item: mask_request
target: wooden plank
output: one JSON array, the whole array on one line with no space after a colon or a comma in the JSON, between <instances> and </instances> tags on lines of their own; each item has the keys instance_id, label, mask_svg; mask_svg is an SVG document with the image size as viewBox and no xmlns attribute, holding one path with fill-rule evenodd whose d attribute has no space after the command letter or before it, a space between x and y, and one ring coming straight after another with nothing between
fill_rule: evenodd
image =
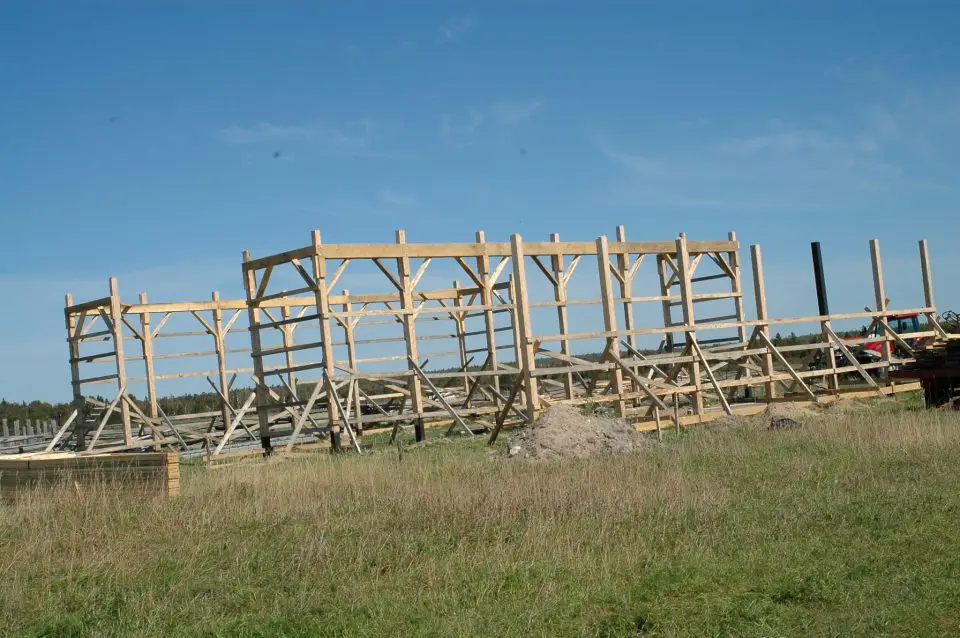
<instances>
[{"instance_id":1,"label":"wooden plank","mask_svg":"<svg viewBox=\"0 0 960 638\"><path fill-rule=\"evenodd\" d=\"M344 339L347 350L348 360L348 364L351 369L357 370L357 352L355 336L355 329L357 322L346 321L341 323L344 333ZM343 294L343 310L346 312L352 312L352 304L348 289L344 289ZM355 409L358 415L360 414L360 394L358 392L354 394ZM359 389L359 384L356 388Z\"/></svg>"},{"instance_id":2,"label":"wooden plank","mask_svg":"<svg viewBox=\"0 0 960 638\"><path fill-rule=\"evenodd\" d=\"M619 358L619 343L616 336L617 325L615 305L612 288L608 241L605 235L596 239L596 251L600 289L603 311L604 328L606 332L613 334L607 338L605 350L608 356ZM622 371L619 366L612 369L612 390L619 396L624 394ZM626 414L626 407L624 401L620 400L617 403L617 412L622 419Z\"/></svg>"},{"instance_id":3,"label":"wooden plank","mask_svg":"<svg viewBox=\"0 0 960 638\"><path fill-rule=\"evenodd\" d=\"M879 391L879 386L869 374L863 365L859 363L844 343L828 325L825 329L827 333L844 355L847 361L853 365L869 385ZM885 362L883 365L890 365Z\"/></svg>"},{"instance_id":4,"label":"wooden plank","mask_svg":"<svg viewBox=\"0 0 960 638\"><path fill-rule=\"evenodd\" d=\"M330 287L327 281L327 246L322 245L319 231L314 230L312 234L313 256L313 278L317 283L315 294L315 303L320 327L323 356L323 368L327 386L326 391L329 398L335 391L330 379L335 373L335 359L333 345L332 325L330 319L331 309L330 294ZM340 449L340 429L339 408L336 403L328 401L328 425L330 429L331 449L337 453Z\"/></svg>"},{"instance_id":5,"label":"wooden plank","mask_svg":"<svg viewBox=\"0 0 960 638\"><path fill-rule=\"evenodd\" d=\"M644 379L640 377L616 354L612 352L608 352L607 357L617 365L619 369L629 376L636 386L648 396L659 409L667 410L667 407L657 394L651 388L651 383L649 379Z\"/></svg>"},{"instance_id":6,"label":"wooden plank","mask_svg":"<svg viewBox=\"0 0 960 638\"><path fill-rule=\"evenodd\" d=\"M218 291L214 291L211 296L215 306L211 312L213 325L211 327L217 361L217 373L219 384L219 390L221 406L221 417L224 424L229 424L233 408L229 402L229 387L227 379L227 371L225 336L223 324L223 312L219 304L220 298Z\"/></svg>"},{"instance_id":7,"label":"wooden plank","mask_svg":"<svg viewBox=\"0 0 960 638\"><path fill-rule=\"evenodd\" d=\"M495 426L488 441L491 445L495 442L505 422L508 410L511 409L522 387L523 383L523 379L517 379L514 383L511 392L506 401L503 410L497 414ZM529 414L526 417L529 423Z\"/></svg>"},{"instance_id":8,"label":"wooden plank","mask_svg":"<svg viewBox=\"0 0 960 638\"><path fill-rule=\"evenodd\" d=\"M487 243L483 245L472 243L408 244L404 245L388 244L355 243L351 244L333 244L324 246L323 256L329 259L445 258L472 257L483 255L505 257L511 254L513 245L506 243ZM561 244L531 242L526 245L526 254L530 256L552 256L557 254L580 255L590 255L595 253L594 242L565 242ZM636 254L671 254L675 245L671 242L613 242L608 246L611 254L627 253ZM257 270L310 256L312 252L309 246L266 257L252 260L244 266L245 270ZM722 241L689 241L688 248L691 254L725 252L736 249L736 242Z\"/></svg>"},{"instance_id":9,"label":"wooden plank","mask_svg":"<svg viewBox=\"0 0 960 638\"><path fill-rule=\"evenodd\" d=\"M679 283L682 300L682 307L683 322L686 326L685 339L688 345L696 340L696 329L692 296L692 285L690 279L690 253L685 235L681 234L676 241L677 265L677 276ZM700 414L703 410L700 369L699 362L695 361L690 364L689 371L691 380L696 389L692 396L695 414Z\"/></svg>"},{"instance_id":10,"label":"wooden plank","mask_svg":"<svg viewBox=\"0 0 960 638\"><path fill-rule=\"evenodd\" d=\"M704 355L704 354L696 340L694 338L690 343L694 351L698 356L703 364L708 377L715 390L724 410L728 415L732 414L730 407L724 394L716 379L712 370Z\"/></svg>"},{"instance_id":11,"label":"wooden plank","mask_svg":"<svg viewBox=\"0 0 960 638\"><path fill-rule=\"evenodd\" d=\"M397 265L401 296L401 309L408 312L412 310L414 306L410 281L410 261L408 256L399 256L397 260ZM423 411L421 379L419 375L413 374L408 379L409 389L413 412L417 414L418 422L415 427L416 441L422 441L425 437L422 424L419 420ZM419 359L415 325L415 317L411 314L404 314L402 318L404 338L406 342L406 355L408 359L408 365L413 366ZM403 229L395 231L397 245L402 246L406 244L406 235ZM466 265L461 263L462 268Z\"/></svg>"},{"instance_id":12,"label":"wooden plank","mask_svg":"<svg viewBox=\"0 0 960 638\"><path fill-rule=\"evenodd\" d=\"M876 238L869 241L873 279L877 311L883 313L879 320L885 323L888 310L885 289L881 257L879 247L879 242ZM885 333L881 346L881 352L883 360L887 363L887 367L882 371L883 379L889 382L888 370L892 357L889 337Z\"/></svg>"},{"instance_id":13,"label":"wooden plank","mask_svg":"<svg viewBox=\"0 0 960 638\"><path fill-rule=\"evenodd\" d=\"M122 395L126 386L126 372L123 346L122 319L123 310L121 305L116 277L111 277L109 281L110 295L110 317L112 325L114 345L116 353L116 367L118 388ZM120 407L122 424L125 443L129 445L133 440L131 428L129 405L121 402Z\"/></svg>"},{"instance_id":14,"label":"wooden plank","mask_svg":"<svg viewBox=\"0 0 960 638\"><path fill-rule=\"evenodd\" d=\"M120 387L115 397L109 404L104 412L91 440L86 447L86 451L92 451L110 417L125 393L125 384ZM129 425L125 429L125 444L131 445L132 435L129 441L126 436L129 432ZM82 440L77 443L82 444Z\"/></svg>"},{"instance_id":15,"label":"wooden plank","mask_svg":"<svg viewBox=\"0 0 960 638\"><path fill-rule=\"evenodd\" d=\"M68 294L69 298L68 302L65 306L65 312L71 314L80 314L92 310L96 310L100 308L109 308L111 303L111 297L109 296L76 304L73 304L72 295Z\"/></svg>"},{"instance_id":16,"label":"wooden plank","mask_svg":"<svg viewBox=\"0 0 960 638\"><path fill-rule=\"evenodd\" d=\"M566 287L568 280L564 266L565 256L559 254L551 257L551 266L553 270L554 294L555 305L557 310L558 326L561 335L566 335L569 331L568 302ZM567 399L571 399L575 397L572 373L568 373L563 376L564 391ZM570 357L572 349L569 340L563 339L560 343L561 354ZM559 234L553 232L550 237L551 242L559 244L560 240ZM537 304L530 304L531 308Z\"/></svg>"},{"instance_id":17,"label":"wooden plank","mask_svg":"<svg viewBox=\"0 0 960 638\"><path fill-rule=\"evenodd\" d=\"M232 419L226 422L229 424L225 430L224 434L212 455L220 455L224 447L232 436L236 428L241 424L244 417L251 407L257 396L257 392L252 392L247 398L240 408L235 413Z\"/></svg>"},{"instance_id":18,"label":"wooden plank","mask_svg":"<svg viewBox=\"0 0 960 638\"><path fill-rule=\"evenodd\" d=\"M494 312L494 294L493 285L509 259L504 257L498 265L496 272L491 273L489 255L483 254L477 256L476 261L477 272L482 284L479 289L481 304L486 308L483 312L485 337L486 363L493 370L497 370L499 365L496 341L496 316ZM484 231L478 230L475 234L476 244L485 245L486 241ZM493 377L493 386L499 393L500 387L499 377Z\"/></svg>"},{"instance_id":19,"label":"wooden plank","mask_svg":"<svg viewBox=\"0 0 960 638\"><path fill-rule=\"evenodd\" d=\"M249 331L251 342L251 356L253 363L254 378L259 379L264 379L264 368L261 353L262 349L261 334L257 327L260 322L260 308L253 302L257 295L258 286L256 276L256 269L250 265L252 260L249 251L244 251L243 256L244 264L243 269L245 290L247 301L247 307ZM260 431L261 443L265 449L270 449L270 425L266 411L257 410L257 414ZM256 403L260 408L268 405L269 395L261 384L257 384L254 389Z\"/></svg>"},{"instance_id":20,"label":"wooden plank","mask_svg":"<svg viewBox=\"0 0 960 638\"><path fill-rule=\"evenodd\" d=\"M328 387L332 389L328 395L328 406L336 405L338 414L343 423L351 442L358 454L362 454L362 450L350 424L346 417L346 413L340 401L339 396L331 378L327 374L325 369L324 374ZM354 382L351 379L351 384ZM333 399L331 402L329 398Z\"/></svg>"},{"instance_id":21,"label":"wooden plank","mask_svg":"<svg viewBox=\"0 0 960 638\"><path fill-rule=\"evenodd\" d=\"M156 418L159 414L158 410L153 342L154 336L151 324L151 312L145 310L140 313L140 323L142 336L141 343L141 350L143 357L146 380L148 409L151 417ZM139 303L144 306L148 303L148 297L146 292L140 292L139 297Z\"/></svg>"},{"instance_id":22,"label":"wooden plank","mask_svg":"<svg viewBox=\"0 0 960 638\"><path fill-rule=\"evenodd\" d=\"M765 343L773 344L770 340L770 331L768 321L767 303L765 293L765 286L763 274L762 253L759 245L751 245L751 259L754 283L754 292L757 316L759 324L759 330ZM773 356L772 351L765 354L761 361L764 376L769 377L773 374ZM776 397L776 385L770 381L765 384L765 398L769 400Z\"/></svg>"},{"instance_id":23,"label":"wooden plank","mask_svg":"<svg viewBox=\"0 0 960 638\"><path fill-rule=\"evenodd\" d=\"M533 423L539 410L539 399L536 380L530 375L535 368L535 355L531 321L529 311L524 244L522 238L518 233L511 236L511 256L513 263L513 283L515 287L515 296L513 300L516 307L515 321L517 326L516 342L519 353L520 372L526 400L526 412L528 423ZM566 244L557 243L556 246L563 246Z\"/></svg>"},{"instance_id":24,"label":"wooden plank","mask_svg":"<svg viewBox=\"0 0 960 638\"><path fill-rule=\"evenodd\" d=\"M455 425L459 425L469 435L473 436L473 432L466 424L453 407L446 401L441 392L425 373L412 357L408 357L409 364L415 372L433 393L437 401L443 408L449 412L455 423ZM453 425L447 431L448 435L452 433Z\"/></svg>"},{"instance_id":25,"label":"wooden plank","mask_svg":"<svg viewBox=\"0 0 960 638\"><path fill-rule=\"evenodd\" d=\"M46 452L52 451L69 429L73 422L77 417L79 413L79 409L74 409L68 418L60 427L54 436L43 450ZM3 426L6 431L6 419L4 419ZM6 432L3 433L6 437Z\"/></svg>"}]
</instances>

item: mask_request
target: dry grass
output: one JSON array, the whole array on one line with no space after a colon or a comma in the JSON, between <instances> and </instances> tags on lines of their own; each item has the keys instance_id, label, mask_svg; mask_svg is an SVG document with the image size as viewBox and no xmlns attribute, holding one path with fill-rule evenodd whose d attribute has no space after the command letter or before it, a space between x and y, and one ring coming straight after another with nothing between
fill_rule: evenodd
<instances>
[{"instance_id":1,"label":"dry grass","mask_svg":"<svg viewBox=\"0 0 960 638\"><path fill-rule=\"evenodd\" d=\"M922 412L889 400L860 410L831 409L796 431L768 432L755 425L694 431L628 456L532 463L504 460L474 443L441 444L407 452L402 464L391 454L334 459L326 456L213 472L185 471L182 498L173 502L91 494L82 498L34 498L0 512L0 626L17 635L638 635L713 635L930 635L955 633L960 615L960 416L946 411Z\"/></svg>"}]
</instances>

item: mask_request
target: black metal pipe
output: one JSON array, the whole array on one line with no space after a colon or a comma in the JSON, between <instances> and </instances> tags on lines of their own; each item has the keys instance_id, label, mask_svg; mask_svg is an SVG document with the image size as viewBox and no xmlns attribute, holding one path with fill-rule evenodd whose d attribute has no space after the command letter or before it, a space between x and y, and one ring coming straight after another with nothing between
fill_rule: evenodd
<instances>
[{"instance_id":1,"label":"black metal pipe","mask_svg":"<svg viewBox=\"0 0 960 638\"><path fill-rule=\"evenodd\" d=\"M811 242L812 257L818 304L819 315L824 316L829 315L829 309L822 259L821 248L819 242Z\"/></svg>"}]
</instances>

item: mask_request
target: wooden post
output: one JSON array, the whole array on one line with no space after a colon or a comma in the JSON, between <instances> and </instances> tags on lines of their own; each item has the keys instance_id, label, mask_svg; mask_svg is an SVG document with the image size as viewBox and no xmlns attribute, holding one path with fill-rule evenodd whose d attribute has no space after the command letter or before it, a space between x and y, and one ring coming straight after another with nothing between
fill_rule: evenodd
<instances>
[{"instance_id":1,"label":"wooden post","mask_svg":"<svg viewBox=\"0 0 960 638\"><path fill-rule=\"evenodd\" d=\"M514 362L517 368L521 369L521 342L524 340L520 333L517 309L517 297L516 286L512 272L508 277L508 301L512 307L509 314L510 316L513 340Z\"/></svg>"},{"instance_id":2,"label":"wooden post","mask_svg":"<svg viewBox=\"0 0 960 638\"><path fill-rule=\"evenodd\" d=\"M683 322L686 327L685 334L685 340L687 344L687 349L692 352L692 344L696 339L696 333L692 286L691 277L689 272L690 261L685 234L681 234L676 241L678 276L680 288ZM693 394L694 413L700 415L703 410L702 389L699 360L695 360L690 363L690 377L695 387Z\"/></svg>"},{"instance_id":3,"label":"wooden post","mask_svg":"<svg viewBox=\"0 0 960 638\"><path fill-rule=\"evenodd\" d=\"M496 316L492 308L494 298L492 286L495 284L489 280L491 272L489 256L485 252L476 259L478 276L482 283L481 290L481 303L485 306L484 317L488 363L488 370L495 371L499 369L496 345ZM493 387L496 391L495 396L496 405L499 410L500 402L497 397L500 393L500 380L498 376L493 376L492 381ZM476 243L485 244L485 232L479 229L475 235Z\"/></svg>"},{"instance_id":4,"label":"wooden post","mask_svg":"<svg viewBox=\"0 0 960 638\"><path fill-rule=\"evenodd\" d=\"M9 436L8 420L4 417L0 422L0 426L2 426L2 438L8 438Z\"/></svg>"},{"instance_id":5,"label":"wooden post","mask_svg":"<svg viewBox=\"0 0 960 638\"><path fill-rule=\"evenodd\" d=\"M869 241L875 294L876 311L882 313L878 320L886 324L887 303L881 258L878 239L873 239ZM882 369L883 379L889 383L889 374L892 357L892 350L890 344L891 338L887 331L883 330L882 355L886 366Z\"/></svg>"},{"instance_id":6,"label":"wooden post","mask_svg":"<svg viewBox=\"0 0 960 638\"><path fill-rule=\"evenodd\" d=\"M20 423L19 419L15 420L14 421L13 426L14 432L14 436L18 438L21 434L21 430Z\"/></svg>"},{"instance_id":7,"label":"wooden post","mask_svg":"<svg viewBox=\"0 0 960 638\"><path fill-rule=\"evenodd\" d=\"M294 353L291 349L294 344L294 324L286 323L291 317L290 307L284 304L281 308L281 319L285 322L281 327L282 344L285 351L285 357L286 367L290 368L294 367ZM294 400L300 400L297 391L297 377L295 372L291 370L287 372L287 381L295 394Z\"/></svg>"},{"instance_id":8,"label":"wooden post","mask_svg":"<svg viewBox=\"0 0 960 638\"><path fill-rule=\"evenodd\" d=\"M616 257L620 295L622 303L624 318L624 328L627 332L626 339L630 347L636 350L637 336L629 333L635 328L632 300L630 301L632 294L632 283L634 275L630 272L631 268L631 255L625 251L618 253ZM626 239L625 228L622 224L616 227L616 237L618 242L625 243ZM636 384L631 382L632 392L638 392L640 389ZM640 405L640 398L633 401L635 406ZM639 255L638 260L643 258L643 255Z\"/></svg>"},{"instance_id":9,"label":"wooden post","mask_svg":"<svg viewBox=\"0 0 960 638\"><path fill-rule=\"evenodd\" d=\"M34 428L32 422L30 418L25 418L25 432L26 436L30 437L34 435Z\"/></svg>"},{"instance_id":10,"label":"wooden post","mask_svg":"<svg viewBox=\"0 0 960 638\"><path fill-rule=\"evenodd\" d=\"M463 385L463 391L468 394L470 390L470 378L466 371L467 364L468 360L466 339L465 312L459 309L463 306L463 296L460 291L460 281L455 279L452 283L455 291L455 296L454 301L456 309L451 313L454 320L456 333L458 344L458 349L461 369L464 370Z\"/></svg>"},{"instance_id":11,"label":"wooden post","mask_svg":"<svg viewBox=\"0 0 960 638\"><path fill-rule=\"evenodd\" d=\"M421 379L416 373L412 361L419 361L418 346L416 338L415 319L412 313L414 307L410 277L410 258L405 254L397 259L398 279L401 284L400 297L401 307L404 311L403 320L403 327L408 359L408 370L413 373L409 378L409 390L413 410L416 415L415 430L415 437L418 442L425 440L425 434L423 422L423 408ZM399 229L395 235L397 244L402 245L406 244L405 230Z\"/></svg>"},{"instance_id":12,"label":"wooden post","mask_svg":"<svg viewBox=\"0 0 960 638\"><path fill-rule=\"evenodd\" d=\"M218 291L213 291L212 298L214 305L212 312L214 339L217 361L218 377L220 392L223 396L220 398L221 408L221 416L224 426L224 432L230 426L233 412L229 403L230 391L226 370L227 368L225 335L223 329L223 314Z\"/></svg>"},{"instance_id":13,"label":"wooden post","mask_svg":"<svg viewBox=\"0 0 960 638\"><path fill-rule=\"evenodd\" d=\"M673 334L671 325L673 324L671 299L669 299L671 287L668 282L670 281L671 277L668 270L670 266L665 256L657 254L657 265L662 301L663 324L665 329L664 338L665 352L673 352Z\"/></svg>"},{"instance_id":14,"label":"wooden post","mask_svg":"<svg viewBox=\"0 0 960 638\"><path fill-rule=\"evenodd\" d=\"M525 265L525 256L522 238L519 234L512 234L511 239L511 254L514 278L513 283L516 289L515 302L517 309L516 316L518 324L519 347L520 361L518 361L526 399L525 403L527 422L531 425L535 420L540 407L536 379L531 375L535 368L535 354L533 344L532 328L530 318Z\"/></svg>"},{"instance_id":15,"label":"wooden post","mask_svg":"<svg viewBox=\"0 0 960 638\"><path fill-rule=\"evenodd\" d=\"M598 271L605 332L616 332L617 327L615 303L610 275L609 247L606 236L601 236L596 241ZM618 397L617 404L617 412L620 417L626 417L626 407L623 398L623 381L621 368L617 366L611 371L613 388ZM616 333L606 338L606 351L619 357L620 346Z\"/></svg>"},{"instance_id":16,"label":"wooden post","mask_svg":"<svg viewBox=\"0 0 960 638\"><path fill-rule=\"evenodd\" d=\"M65 321L71 374L72 400L74 409L82 413L84 408L84 402L80 380L79 359L80 353L79 328L76 316L70 309L73 305L73 296L68 292L65 296ZM83 417L78 422L76 427L77 441L78 445L82 444L85 434L83 426Z\"/></svg>"},{"instance_id":17,"label":"wooden post","mask_svg":"<svg viewBox=\"0 0 960 638\"><path fill-rule=\"evenodd\" d=\"M768 319L765 286L763 277L762 256L760 245L751 245L751 258L753 274L757 318L760 323L759 330L769 339L770 334ZM776 383L769 378L774 374L773 355L769 350L763 355L762 363L763 375L769 379L765 382L765 400L776 398Z\"/></svg>"},{"instance_id":18,"label":"wooden post","mask_svg":"<svg viewBox=\"0 0 960 638\"><path fill-rule=\"evenodd\" d=\"M326 281L327 277L326 259L323 255L320 232L314 229L311 236L314 253L313 258L313 276L315 283L315 300L321 332L324 369L326 373L328 416L331 440L331 450L338 453L341 448L340 434L341 430L338 405L333 395L336 391L333 380L336 371L330 313L329 292Z\"/></svg>"},{"instance_id":19,"label":"wooden post","mask_svg":"<svg viewBox=\"0 0 960 638\"><path fill-rule=\"evenodd\" d=\"M141 349L143 355L147 388L147 395L149 416L154 419L159 418L156 389L153 344L153 337L151 323L151 313L145 309L140 315L140 324L142 336ZM146 292L140 292L139 297L139 303L145 306L148 302L148 297Z\"/></svg>"},{"instance_id":20,"label":"wooden post","mask_svg":"<svg viewBox=\"0 0 960 638\"><path fill-rule=\"evenodd\" d=\"M554 286L554 298L557 303L558 325L559 332L563 337L567 336L569 328L564 260L564 255L557 254L551 257L551 265L555 281ZM573 380L573 373L566 373L563 378L566 399L574 399ZM568 339L564 338L560 341L561 352L567 356L571 356L571 346ZM553 232L550 236L550 242L560 244L560 235Z\"/></svg>"},{"instance_id":21,"label":"wooden post","mask_svg":"<svg viewBox=\"0 0 960 638\"><path fill-rule=\"evenodd\" d=\"M355 373L359 373L357 361L357 356L355 338L355 326L354 319L351 315L353 308L350 298L350 291L347 289L342 289L342 295L345 301L342 305L342 311L348 314L341 323L344 333L344 339L347 349L348 365ZM354 392L352 397L355 414L356 431L358 436L362 436L363 432L363 426L361 418L361 400L362 396L360 392ZM360 379L354 381L359 385Z\"/></svg>"},{"instance_id":22,"label":"wooden post","mask_svg":"<svg viewBox=\"0 0 960 638\"><path fill-rule=\"evenodd\" d=\"M734 295L734 303L736 320L738 324L737 330L738 338L743 348L747 348L747 343L749 336L747 329L743 324L746 318L741 277L741 265L738 245L736 250L728 251L727 256L728 265L733 274L731 281L731 291ZM732 242L737 242L736 232L730 231L727 239ZM742 368L744 376L748 378L752 375L749 368ZM731 397L737 389L731 388ZM751 389L749 385L745 389L745 393Z\"/></svg>"},{"instance_id":23,"label":"wooden post","mask_svg":"<svg viewBox=\"0 0 960 638\"><path fill-rule=\"evenodd\" d=\"M256 300L258 285L255 270L244 267L244 283L246 292L249 330L251 342L251 354L255 376L260 381L255 386L254 391L256 396L257 412L261 444L265 454L269 455L272 451L268 406L269 396L265 387L267 381L264 374L261 337L259 326L260 322L260 309ZM250 261L251 257L249 251L244 251L243 256L244 263Z\"/></svg>"},{"instance_id":24,"label":"wooden post","mask_svg":"<svg viewBox=\"0 0 960 638\"><path fill-rule=\"evenodd\" d=\"M935 302L932 278L932 273L929 256L927 240L919 240L919 246L922 280L925 306L930 308L935 307Z\"/></svg>"},{"instance_id":25,"label":"wooden post","mask_svg":"<svg viewBox=\"0 0 960 638\"><path fill-rule=\"evenodd\" d=\"M625 330L629 332L634 329L633 303L627 300L632 296L632 282L633 278L629 273L631 265L630 262L630 253L622 252L617 255L618 270L622 278L620 282L620 295L623 300L623 306ZM623 243L627 241L625 233L625 227L621 225L616 227L616 233L617 241ZM636 335L627 334L627 342L635 349L637 348L636 341Z\"/></svg>"},{"instance_id":26,"label":"wooden post","mask_svg":"<svg viewBox=\"0 0 960 638\"><path fill-rule=\"evenodd\" d=\"M122 308L118 290L117 277L111 277L109 281L110 293L110 313L115 350L118 390L123 391L127 383L123 342L122 319ZM133 438L131 428L129 404L125 401L120 401L121 419L125 445L129 446L133 444Z\"/></svg>"}]
</instances>

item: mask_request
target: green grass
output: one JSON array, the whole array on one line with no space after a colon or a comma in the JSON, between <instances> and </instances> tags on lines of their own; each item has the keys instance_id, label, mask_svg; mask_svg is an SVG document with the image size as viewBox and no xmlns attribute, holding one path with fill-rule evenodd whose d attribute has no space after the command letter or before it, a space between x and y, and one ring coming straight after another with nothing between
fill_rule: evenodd
<instances>
[{"instance_id":1,"label":"green grass","mask_svg":"<svg viewBox=\"0 0 960 638\"><path fill-rule=\"evenodd\" d=\"M758 426L692 429L634 455L532 464L492 456L481 442L461 441L408 449L402 464L387 450L360 458L322 456L211 472L186 468L182 497L174 502L106 495L54 499L37 496L0 510L0 630L13 635L596 636L804 636L957 635L960 609L960 415L887 400L854 409L833 407L798 430L769 432Z\"/></svg>"}]
</instances>

